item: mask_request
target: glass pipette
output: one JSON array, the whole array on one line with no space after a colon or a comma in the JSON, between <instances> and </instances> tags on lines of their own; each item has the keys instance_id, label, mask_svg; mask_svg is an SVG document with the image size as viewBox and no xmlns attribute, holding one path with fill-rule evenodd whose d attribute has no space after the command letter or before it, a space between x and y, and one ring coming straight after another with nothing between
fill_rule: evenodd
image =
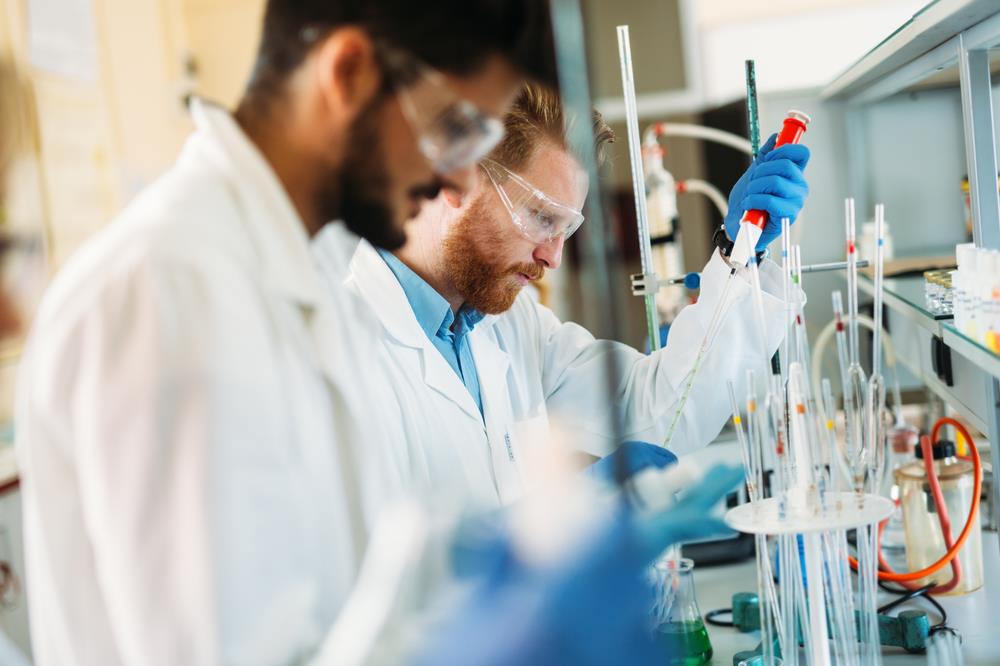
<instances>
[{"instance_id":1,"label":"glass pipette","mask_svg":"<svg viewBox=\"0 0 1000 666\"><path fill-rule=\"evenodd\" d=\"M868 422L868 445L871 449L868 457L870 486L871 492L879 492L885 465L885 423L883 417L886 399L885 381L882 372L882 348L881 341L882 335L884 268L884 205L878 203L875 208L876 244L875 250L874 303L874 324L872 348L872 369L868 387L866 410L866 418Z\"/></svg>"},{"instance_id":2,"label":"glass pipette","mask_svg":"<svg viewBox=\"0 0 1000 666\"><path fill-rule=\"evenodd\" d=\"M691 370L688 374L678 406L667 432L664 447L669 447L688 400L701 365L721 325L723 312L728 306L727 301L732 281L735 277L737 269L746 266L751 256L755 254L756 244L769 219L766 211L756 210L747 210L741 220L729 261L731 269L715 312L698 352ZM798 143L805 132L810 121L809 115L793 110L788 112L776 139L775 147L787 144Z\"/></svg>"},{"instance_id":3,"label":"glass pipette","mask_svg":"<svg viewBox=\"0 0 1000 666\"><path fill-rule=\"evenodd\" d=\"M782 343L782 361L781 370L782 386L784 386L787 379L787 367L791 360L789 355L791 327L794 307L790 300L790 296L792 292L791 279L791 255L790 218L782 218L782 232L781 236L782 260L783 296L786 310L785 333Z\"/></svg>"},{"instance_id":4,"label":"glass pipette","mask_svg":"<svg viewBox=\"0 0 1000 666\"><path fill-rule=\"evenodd\" d=\"M847 466L845 452L837 437L835 416L836 408L832 391L832 384L828 378L822 378L822 403L825 416L825 427L827 435L827 445L832 453L830 457L835 463L844 482L850 485L851 481L851 473Z\"/></svg>"},{"instance_id":5,"label":"glass pipette","mask_svg":"<svg viewBox=\"0 0 1000 666\"><path fill-rule=\"evenodd\" d=\"M860 493L863 489L867 462L864 457L866 452L864 441L865 435L864 418L861 412L865 404L867 388L867 381L858 359L858 326L857 263L855 213L854 199L846 199L846 229L848 269L847 273L848 287L848 328L849 356L850 360L845 393L850 392L854 410L845 413L845 439L853 475L852 482L855 490Z\"/></svg>"},{"instance_id":6,"label":"glass pipette","mask_svg":"<svg viewBox=\"0 0 1000 666\"><path fill-rule=\"evenodd\" d=\"M735 388L733 383L730 379L727 384L732 413L732 418L738 441L745 472L748 497L751 502L757 501L759 497L759 492L756 482L756 472L753 463L750 445L742 420L741 413L736 397Z\"/></svg>"}]
</instances>

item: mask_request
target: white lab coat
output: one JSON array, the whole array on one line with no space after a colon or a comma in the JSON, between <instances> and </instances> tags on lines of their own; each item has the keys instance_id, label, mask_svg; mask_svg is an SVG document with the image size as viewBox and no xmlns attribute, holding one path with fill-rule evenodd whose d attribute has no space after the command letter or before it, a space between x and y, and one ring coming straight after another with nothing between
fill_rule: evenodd
<instances>
[{"instance_id":1,"label":"white lab coat","mask_svg":"<svg viewBox=\"0 0 1000 666\"><path fill-rule=\"evenodd\" d=\"M703 269L699 301L683 309L671 326L667 348L649 357L621 343L598 340L577 324L560 322L550 310L521 293L508 313L485 317L468 336L482 390L483 416L465 386L422 330L397 279L373 247L362 241L353 259L348 285L361 294L383 324L379 342L387 359L385 383L392 386L403 413L387 422L395 431L390 438L401 451L414 485L463 490L480 501L505 504L518 498L532 482L532 447L546 446L553 426L578 449L601 457L614 449L612 410L618 407L626 439L663 442L681 393L730 271L717 252ZM732 378L740 396L744 395L746 370L768 371L753 318L750 285L746 276L738 274L727 297L730 304L717 337L698 374L670 447L677 455L692 451L714 440L731 414L726 382ZM768 352L776 351L786 329L779 268L769 261L761 266ZM615 398L609 401L605 368L608 354L613 355L620 373L614 380Z\"/></svg>"},{"instance_id":2,"label":"white lab coat","mask_svg":"<svg viewBox=\"0 0 1000 666\"><path fill-rule=\"evenodd\" d=\"M297 664L318 649L354 582L375 515L403 489L404 471L380 430L382 397L364 381L372 359L369 314L346 289L331 290L316 267L310 241L293 206L269 166L225 111L196 103L193 112L196 127L174 167L68 261L44 298L21 368L16 425L24 495L28 587L35 658L41 666ZM334 222L317 239L329 270L344 276L358 239Z\"/></svg>"}]
</instances>

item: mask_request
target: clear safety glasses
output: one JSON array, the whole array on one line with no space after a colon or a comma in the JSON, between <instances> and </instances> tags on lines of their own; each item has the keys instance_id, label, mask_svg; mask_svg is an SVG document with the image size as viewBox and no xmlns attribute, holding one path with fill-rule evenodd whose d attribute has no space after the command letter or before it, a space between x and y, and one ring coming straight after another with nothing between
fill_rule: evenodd
<instances>
[{"instance_id":1,"label":"clear safety glasses","mask_svg":"<svg viewBox=\"0 0 1000 666\"><path fill-rule=\"evenodd\" d=\"M585 218L581 212L554 200L521 177L493 160L486 159L479 163L489 178L514 223L526 238L536 243L545 243L559 237L567 239L580 227Z\"/></svg>"},{"instance_id":2,"label":"clear safety glasses","mask_svg":"<svg viewBox=\"0 0 1000 666\"><path fill-rule=\"evenodd\" d=\"M378 50L391 78L396 80L395 88L405 117L418 141L419 148L436 173L445 174L474 165L491 152L504 136L504 127L501 120L484 112L474 104L458 95L448 84L443 74L409 54L381 45Z\"/></svg>"},{"instance_id":3,"label":"clear safety glasses","mask_svg":"<svg viewBox=\"0 0 1000 666\"><path fill-rule=\"evenodd\" d=\"M375 52L393 92L397 94L405 117L418 142L419 148L435 172L441 175L474 165L489 153L502 140L504 129L501 119L484 112L475 105L458 94L448 84L444 75L412 54L380 40L375 40ZM299 38L307 44L315 44L330 30L322 26L308 26L301 31Z\"/></svg>"}]
</instances>

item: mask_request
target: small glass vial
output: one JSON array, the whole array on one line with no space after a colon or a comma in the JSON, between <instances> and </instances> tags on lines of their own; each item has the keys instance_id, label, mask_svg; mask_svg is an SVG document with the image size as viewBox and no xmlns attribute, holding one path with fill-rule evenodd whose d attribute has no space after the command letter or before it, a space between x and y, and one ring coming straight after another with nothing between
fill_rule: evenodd
<instances>
[{"instance_id":1,"label":"small glass vial","mask_svg":"<svg viewBox=\"0 0 1000 666\"><path fill-rule=\"evenodd\" d=\"M659 663L671 666L699 666L710 662L713 652L712 645L695 597L692 560L685 558L675 560L663 558L654 565L651 572L656 591L654 607L652 611L654 638L661 647L664 660Z\"/></svg>"},{"instance_id":2,"label":"small glass vial","mask_svg":"<svg viewBox=\"0 0 1000 666\"><path fill-rule=\"evenodd\" d=\"M934 499L930 490L923 463L921 447L917 446L915 450L918 460L900 467L894 474L900 495L906 543L907 564L911 571L923 569L938 561L947 551ZM935 468L953 531L953 538L957 540L968 516L973 497L974 485L974 469L971 462L957 459L954 442L942 441L933 446ZM983 577L981 523L977 512L968 538L957 556L961 567L961 579L956 588L945 594L957 595L974 591L983 585ZM932 575L913 582L918 587L934 581L939 585L949 583L953 574L949 565Z\"/></svg>"}]
</instances>

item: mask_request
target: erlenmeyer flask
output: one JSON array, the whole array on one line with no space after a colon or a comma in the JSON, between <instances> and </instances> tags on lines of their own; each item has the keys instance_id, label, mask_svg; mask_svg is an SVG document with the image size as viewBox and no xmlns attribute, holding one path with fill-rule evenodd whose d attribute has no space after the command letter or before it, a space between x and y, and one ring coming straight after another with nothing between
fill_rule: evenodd
<instances>
[{"instance_id":1,"label":"erlenmeyer flask","mask_svg":"<svg viewBox=\"0 0 1000 666\"><path fill-rule=\"evenodd\" d=\"M672 666L698 666L708 663L713 653L712 646L695 597L692 559L681 558L677 560L662 559L653 566L652 575L656 590L654 607L652 611L654 638L662 648L665 659L662 663Z\"/></svg>"}]
</instances>

